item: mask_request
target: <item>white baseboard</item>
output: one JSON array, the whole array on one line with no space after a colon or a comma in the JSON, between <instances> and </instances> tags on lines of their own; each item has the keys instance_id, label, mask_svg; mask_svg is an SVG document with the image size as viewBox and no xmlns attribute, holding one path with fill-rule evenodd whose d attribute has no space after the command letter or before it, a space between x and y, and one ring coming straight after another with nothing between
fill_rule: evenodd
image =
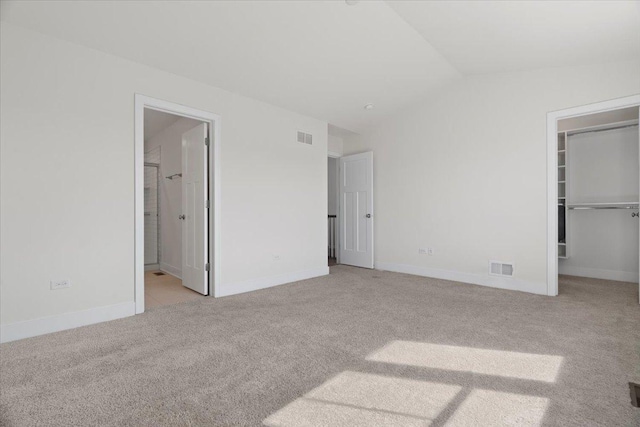
<instances>
[{"instance_id":1,"label":"white baseboard","mask_svg":"<svg viewBox=\"0 0 640 427\"><path fill-rule=\"evenodd\" d=\"M160 270L173 276L179 278L177 279L182 279L181 274L181 267L176 267L172 265L165 263L161 263L160 266Z\"/></svg>"},{"instance_id":2,"label":"white baseboard","mask_svg":"<svg viewBox=\"0 0 640 427\"><path fill-rule=\"evenodd\" d=\"M575 276L601 279L626 282L639 283L639 272L629 272L613 270L599 269L570 266L559 265L559 274Z\"/></svg>"},{"instance_id":3,"label":"white baseboard","mask_svg":"<svg viewBox=\"0 0 640 427\"><path fill-rule=\"evenodd\" d=\"M325 266L314 269L289 273L281 275L249 280L241 282L225 284L221 286L218 292L216 292L216 297L221 297L239 294L266 288L312 278L323 276L329 274L329 266Z\"/></svg>"},{"instance_id":4,"label":"white baseboard","mask_svg":"<svg viewBox=\"0 0 640 427\"><path fill-rule=\"evenodd\" d=\"M50 333L117 319L135 315L135 303L131 301L108 306L94 308L81 311L67 313L14 323L0 326L0 343L8 342Z\"/></svg>"},{"instance_id":5,"label":"white baseboard","mask_svg":"<svg viewBox=\"0 0 640 427\"><path fill-rule=\"evenodd\" d=\"M152 271L161 269L159 264L151 264L149 265L145 265L144 267L144 271Z\"/></svg>"},{"instance_id":6,"label":"white baseboard","mask_svg":"<svg viewBox=\"0 0 640 427\"><path fill-rule=\"evenodd\" d=\"M542 295L548 295L547 284L543 282L532 282L514 278L506 278L494 276L484 275L424 267L403 264L387 263L376 263L375 267L378 269L421 276L461 282L502 289L513 290Z\"/></svg>"}]
</instances>

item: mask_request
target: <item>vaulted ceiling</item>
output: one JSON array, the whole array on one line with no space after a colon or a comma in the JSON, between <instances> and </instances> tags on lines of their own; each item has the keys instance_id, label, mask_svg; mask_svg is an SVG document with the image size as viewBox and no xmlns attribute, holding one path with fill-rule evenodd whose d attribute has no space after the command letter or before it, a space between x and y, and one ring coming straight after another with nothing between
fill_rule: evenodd
<instances>
[{"instance_id":1,"label":"vaulted ceiling","mask_svg":"<svg viewBox=\"0 0 640 427\"><path fill-rule=\"evenodd\" d=\"M465 75L625 60L640 59L640 2L513 2L362 1L352 6L343 1L208 1L201 2L109 1L48 2L2 2L0 15L2 20L203 82L327 121L336 126L358 132L402 108L428 96L434 90ZM368 102L376 105L372 111L363 109Z\"/></svg>"},{"instance_id":2,"label":"vaulted ceiling","mask_svg":"<svg viewBox=\"0 0 640 427\"><path fill-rule=\"evenodd\" d=\"M640 59L640 1L572 1L388 1L391 8L415 29L459 71L464 74L474 74L503 72Z\"/></svg>"}]
</instances>

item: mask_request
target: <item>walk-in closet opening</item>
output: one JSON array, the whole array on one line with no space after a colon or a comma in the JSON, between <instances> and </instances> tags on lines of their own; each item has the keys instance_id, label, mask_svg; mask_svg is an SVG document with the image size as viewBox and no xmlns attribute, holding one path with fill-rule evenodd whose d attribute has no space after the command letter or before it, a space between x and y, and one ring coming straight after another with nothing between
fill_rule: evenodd
<instances>
[{"instance_id":1,"label":"walk-in closet opening","mask_svg":"<svg viewBox=\"0 0 640 427\"><path fill-rule=\"evenodd\" d=\"M196 299L208 293L208 286L199 271L205 272L204 260L198 259L199 248L206 244L207 200L208 161L207 152L208 124L201 121L148 108L144 112L144 259L145 263L144 286L145 308L151 308Z\"/></svg>"},{"instance_id":2,"label":"walk-in closet opening","mask_svg":"<svg viewBox=\"0 0 640 427\"><path fill-rule=\"evenodd\" d=\"M639 280L640 190L640 138L638 130L639 108L635 106L558 120L557 125L557 178L558 238L557 244L559 293L563 293L563 286L570 286L574 290L588 290L590 284L606 282L612 293L619 286L636 286Z\"/></svg>"}]
</instances>

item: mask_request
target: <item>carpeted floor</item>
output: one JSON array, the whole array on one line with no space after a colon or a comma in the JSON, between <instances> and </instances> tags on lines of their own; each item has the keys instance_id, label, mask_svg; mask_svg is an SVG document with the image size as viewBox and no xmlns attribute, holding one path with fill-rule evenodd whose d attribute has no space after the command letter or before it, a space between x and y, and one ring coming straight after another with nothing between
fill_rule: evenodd
<instances>
[{"instance_id":1,"label":"carpeted floor","mask_svg":"<svg viewBox=\"0 0 640 427\"><path fill-rule=\"evenodd\" d=\"M628 381L640 382L640 310L637 285L590 279L561 277L559 297L552 298L400 274L334 266L330 276L221 299L208 298L151 309L144 315L0 345L0 423L4 426L171 426L268 426L341 425L346 426L453 425L640 426L640 410L630 406Z\"/></svg>"}]
</instances>

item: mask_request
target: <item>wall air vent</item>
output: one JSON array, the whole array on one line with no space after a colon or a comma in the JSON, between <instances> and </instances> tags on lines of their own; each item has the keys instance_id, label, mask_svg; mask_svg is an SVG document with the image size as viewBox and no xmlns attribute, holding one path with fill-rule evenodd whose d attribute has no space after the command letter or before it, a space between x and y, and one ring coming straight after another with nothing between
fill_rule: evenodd
<instances>
[{"instance_id":1,"label":"wall air vent","mask_svg":"<svg viewBox=\"0 0 640 427\"><path fill-rule=\"evenodd\" d=\"M297 142L306 144L311 145L312 145L312 136L311 134L300 131L298 131L297 134Z\"/></svg>"},{"instance_id":2,"label":"wall air vent","mask_svg":"<svg viewBox=\"0 0 640 427\"><path fill-rule=\"evenodd\" d=\"M494 261L489 261L489 274L492 275L508 277L512 277L514 272L514 265L511 263L505 263Z\"/></svg>"}]
</instances>

